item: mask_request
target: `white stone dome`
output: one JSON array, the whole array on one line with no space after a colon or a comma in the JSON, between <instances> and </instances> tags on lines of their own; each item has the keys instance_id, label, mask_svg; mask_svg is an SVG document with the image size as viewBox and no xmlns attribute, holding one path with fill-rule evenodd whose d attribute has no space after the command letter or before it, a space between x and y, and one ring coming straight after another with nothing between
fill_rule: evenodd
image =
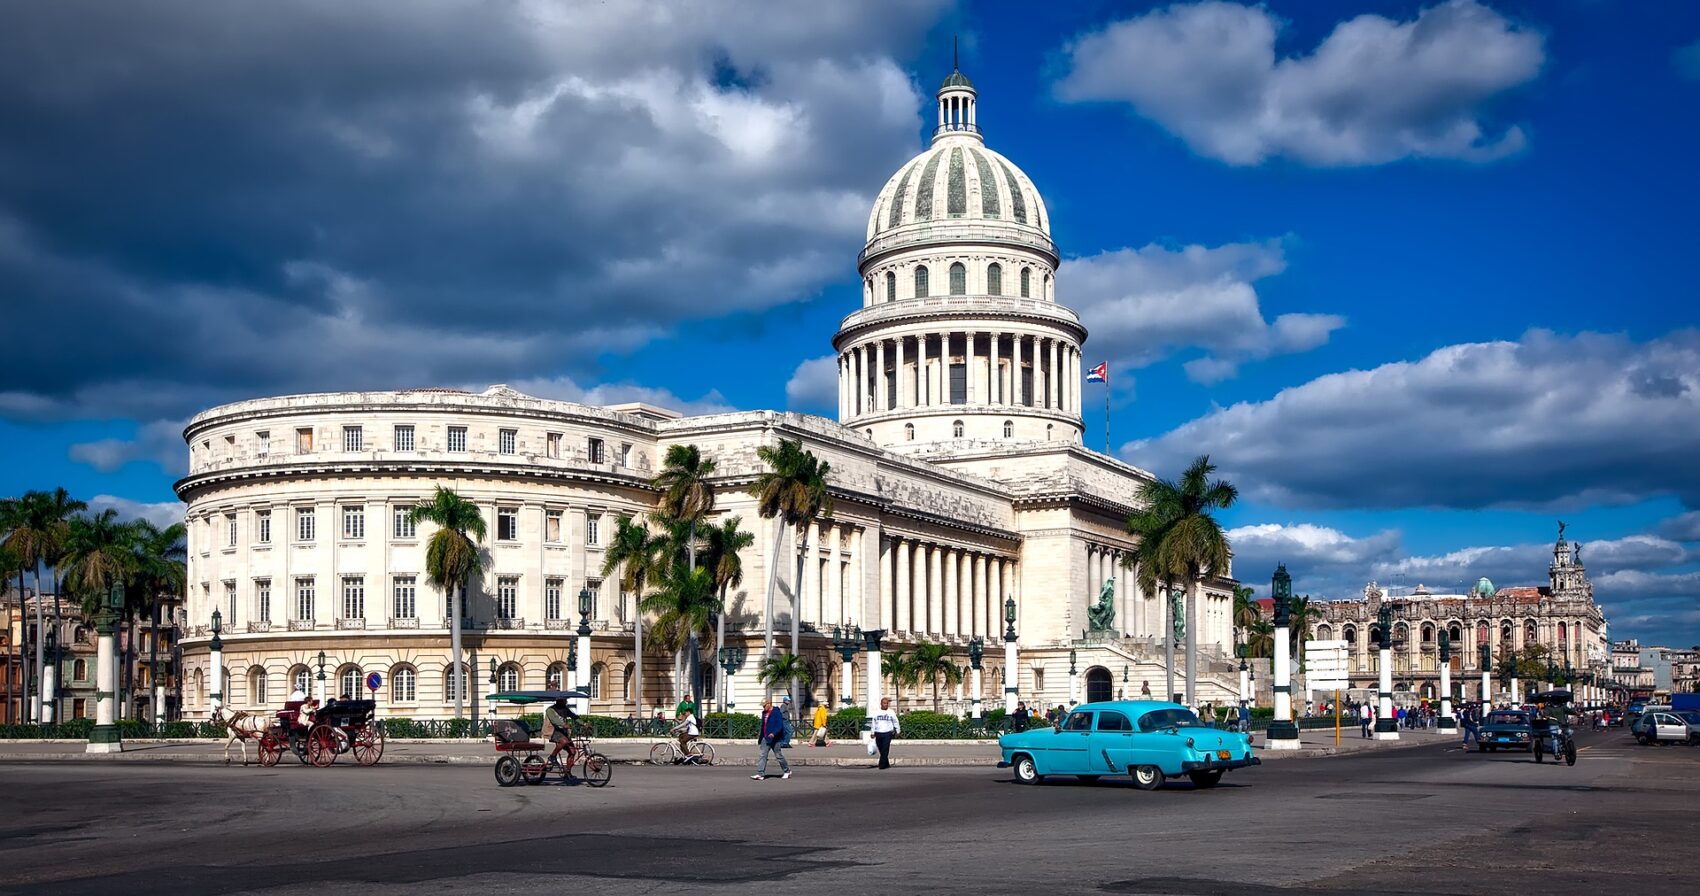
<instances>
[{"instance_id":1,"label":"white stone dome","mask_svg":"<svg viewBox=\"0 0 1700 896\"><path fill-rule=\"evenodd\" d=\"M1049 220L1041 197L1028 176L1006 158L980 144L978 137L951 133L901 167L882 188L872 208L867 229L867 240L913 225L939 225L992 222L1032 230L1049 240Z\"/></svg>"}]
</instances>

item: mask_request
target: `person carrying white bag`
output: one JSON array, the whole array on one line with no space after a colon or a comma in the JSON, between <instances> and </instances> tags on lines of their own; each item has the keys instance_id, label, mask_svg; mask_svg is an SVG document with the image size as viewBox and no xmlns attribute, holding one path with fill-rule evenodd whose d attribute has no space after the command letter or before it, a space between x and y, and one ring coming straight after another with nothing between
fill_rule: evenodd
<instances>
[{"instance_id":1,"label":"person carrying white bag","mask_svg":"<svg viewBox=\"0 0 1700 896\"><path fill-rule=\"evenodd\" d=\"M876 749L879 756L879 769L886 769L890 767L889 752L891 740L901 731L901 725L895 712L890 709L890 698L881 698L880 708L870 716L870 725L873 738L870 744L870 756Z\"/></svg>"}]
</instances>

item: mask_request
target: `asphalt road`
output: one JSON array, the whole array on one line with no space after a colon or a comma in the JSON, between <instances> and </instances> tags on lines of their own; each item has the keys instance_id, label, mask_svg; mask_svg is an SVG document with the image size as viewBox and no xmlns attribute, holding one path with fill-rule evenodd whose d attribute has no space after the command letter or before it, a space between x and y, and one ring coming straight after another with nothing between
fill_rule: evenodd
<instances>
[{"instance_id":1,"label":"asphalt road","mask_svg":"<svg viewBox=\"0 0 1700 896\"><path fill-rule=\"evenodd\" d=\"M747 768L616 768L612 786L496 787L488 768L398 766L267 769L161 763L37 763L0 766L0 894L56 894L364 893L665 893L722 891L891 893L895 892L1204 894L1415 893L1664 893L1692 891L1700 747L1641 747L1617 733L1584 736L1577 767L1538 765L1524 754L1467 754L1444 745L1283 762L1231 773L1217 789L1198 792L1182 780L1147 794L1120 780L1087 785L1064 778L1025 788L996 768L805 769L789 780L750 781Z\"/></svg>"}]
</instances>

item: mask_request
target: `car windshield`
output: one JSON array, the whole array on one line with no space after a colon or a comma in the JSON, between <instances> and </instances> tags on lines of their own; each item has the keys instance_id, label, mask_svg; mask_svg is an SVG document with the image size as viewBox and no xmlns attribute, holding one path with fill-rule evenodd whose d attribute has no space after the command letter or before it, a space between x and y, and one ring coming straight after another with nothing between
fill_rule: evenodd
<instances>
[{"instance_id":1,"label":"car windshield","mask_svg":"<svg viewBox=\"0 0 1700 896\"><path fill-rule=\"evenodd\" d=\"M1158 731L1166 728L1203 727L1195 713L1183 708L1154 710L1140 717L1138 724L1140 732Z\"/></svg>"},{"instance_id":2,"label":"car windshield","mask_svg":"<svg viewBox=\"0 0 1700 896\"><path fill-rule=\"evenodd\" d=\"M1529 719L1524 713L1512 711L1497 711L1490 714L1484 724L1493 725L1523 725L1528 724Z\"/></svg>"},{"instance_id":3,"label":"car windshield","mask_svg":"<svg viewBox=\"0 0 1700 896\"><path fill-rule=\"evenodd\" d=\"M1700 711L1694 710L1684 710L1676 712L1683 720L1691 724L1700 724Z\"/></svg>"}]
</instances>

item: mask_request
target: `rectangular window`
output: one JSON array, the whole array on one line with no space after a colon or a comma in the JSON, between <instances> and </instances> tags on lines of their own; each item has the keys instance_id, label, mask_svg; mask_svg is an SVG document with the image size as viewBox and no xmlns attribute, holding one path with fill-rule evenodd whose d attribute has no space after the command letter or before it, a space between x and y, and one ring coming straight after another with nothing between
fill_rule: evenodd
<instances>
[{"instance_id":1,"label":"rectangular window","mask_svg":"<svg viewBox=\"0 0 1700 896\"><path fill-rule=\"evenodd\" d=\"M602 464L605 460L604 440L598 438L589 438L587 442L587 458L590 463L597 464Z\"/></svg>"},{"instance_id":2,"label":"rectangular window","mask_svg":"<svg viewBox=\"0 0 1700 896\"><path fill-rule=\"evenodd\" d=\"M399 540L413 539L417 537L417 526L412 517L413 505L404 505L395 507L394 514L393 537Z\"/></svg>"},{"instance_id":3,"label":"rectangular window","mask_svg":"<svg viewBox=\"0 0 1700 896\"><path fill-rule=\"evenodd\" d=\"M294 619L302 621L311 621L314 617L314 606L316 597L315 580L310 577L296 579L296 597L294 609Z\"/></svg>"},{"instance_id":4,"label":"rectangular window","mask_svg":"<svg viewBox=\"0 0 1700 896\"><path fill-rule=\"evenodd\" d=\"M467 448L467 428L463 426L448 426L447 431L447 452L465 452Z\"/></svg>"},{"instance_id":5,"label":"rectangular window","mask_svg":"<svg viewBox=\"0 0 1700 896\"><path fill-rule=\"evenodd\" d=\"M497 617L505 619L511 619L517 617L517 601L518 577L502 577L498 579L497 596Z\"/></svg>"},{"instance_id":6,"label":"rectangular window","mask_svg":"<svg viewBox=\"0 0 1700 896\"><path fill-rule=\"evenodd\" d=\"M316 536L315 519L315 508L298 508L296 512L297 532L297 541L304 542L313 542Z\"/></svg>"},{"instance_id":7,"label":"rectangular window","mask_svg":"<svg viewBox=\"0 0 1700 896\"><path fill-rule=\"evenodd\" d=\"M558 578L550 578L545 581L545 611L547 620L558 620L563 619L562 608L563 581Z\"/></svg>"},{"instance_id":8,"label":"rectangular window","mask_svg":"<svg viewBox=\"0 0 1700 896\"><path fill-rule=\"evenodd\" d=\"M363 428L357 425L343 427L343 450L347 452L355 452L363 450Z\"/></svg>"},{"instance_id":9,"label":"rectangular window","mask_svg":"<svg viewBox=\"0 0 1700 896\"><path fill-rule=\"evenodd\" d=\"M633 447L630 443L623 443L620 447L620 464L625 467L631 467Z\"/></svg>"},{"instance_id":10,"label":"rectangular window","mask_svg":"<svg viewBox=\"0 0 1700 896\"><path fill-rule=\"evenodd\" d=\"M411 424L399 424L394 426L393 435L393 450L400 452L410 452L415 450L415 427Z\"/></svg>"},{"instance_id":11,"label":"rectangular window","mask_svg":"<svg viewBox=\"0 0 1700 896\"><path fill-rule=\"evenodd\" d=\"M590 618L601 618L600 613L602 598L603 581L599 579L588 579L586 585L591 595L590 612Z\"/></svg>"},{"instance_id":12,"label":"rectangular window","mask_svg":"<svg viewBox=\"0 0 1700 896\"><path fill-rule=\"evenodd\" d=\"M365 538L365 527L364 506L358 505L351 505L342 507L342 534L344 539L361 540Z\"/></svg>"},{"instance_id":13,"label":"rectangular window","mask_svg":"<svg viewBox=\"0 0 1700 896\"><path fill-rule=\"evenodd\" d=\"M546 455L550 458L559 458L560 454L562 439L562 433L548 433L546 436Z\"/></svg>"},{"instance_id":14,"label":"rectangular window","mask_svg":"<svg viewBox=\"0 0 1700 896\"><path fill-rule=\"evenodd\" d=\"M557 510L547 510L545 520L545 542L550 543L562 543L562 537L563 511Z\"/></svg>"},{"instance_id":15,"label":"rectangular window","mask_svg":"<svg viewBox=\"0 0 1700 896\"><path fill-rule=\"evenodd\" d=\"M416 578L412 576L398 576L394 579L393 594L393 616L398 619L414 619L416 615Z\"/></svg>"},{"instance_id":16,"label":"rectangular window","mask_svg":"<svg viewBox=\"0 0 1700 896\"><path fill-rule=\"evenodd\" d=\"M1031 367L1024 367L1021 371L1021 394L1018 400L1018 404L1029 407L1033 405L1033 371Z\"/></svg>"},{"instance_id":17,"label":"rectangular window","mask_svg":"<svg viewBox=\"0 0 1700 896\"><path fill-rule=\"evenodd\" d=\"M350 576L343 578L342 613L342 619L364 619L364 586L363 577Z\"/></svg>"},{"instance_id":18,"label":"rectangular window","mask_svg":"<svg viewBox=\"0 0 1700 896\"><path fill-rule=\"evenodd\" d=\"M237 516L233 513L225 514L226 541L227 547L236 547L238 538L238 531Z\"/></svg>"},{"instance_id":19,"label":"rectangular window","mask_svg":"<svg viewBox=\"0 0 1700 896\"><path fill-rule=\"evenodd\" d=\"M966 379L967 368L965 363L952 363L949 368L949 374L950 404L962 404L966 403L967 384Z\"/></svg>"},{"instance_id":20,"label":"rectangular window","mask_svg":"<svg viewBox=\"0 0 1700 896\"><path fill-rule=\"evenodd\" d=\"M235 626L237 619L237 590L235 581L225 581L224 587L227 618L223 620L224 624Z\"/></svg>"},{"instance_id":21,"label":"rectangular window","mask_svg":"<svg viewBox=\"0 0 1700 896\"><path fill-rule=\"evenodd\" d=\"M595 546L600 544L599 534L601 515L589 515L586 520L586 528L585 541L587 546Z\"/></svg>"},{"instance_id":22,"label":"rectangular window","mask_svg":"<svg viewBox=\"0 0 1700 896\"><path fill-rule=\"evenodd\" d=\"M500 454L507 455L514 455L517 450L517 429L500 429L498 436L498 449Z\"/></svg>"},{"instance_id":23,"label":"rectangular window","mask_svg":"<svg viewBox=\"0 0 1700 896\"><path fill-rule=\"evenodd\" d=\"M296 431L296 453L311 453L314 448L314 434L312 428L308 427L306 428L298 428Z\"/></svg>"},{"instance_id":24,"label":"rectangular window","mask_svg":"<svg viewBox=\"0 0 1700 896\"><path fill-rule=\"evenodd\" d=\"M269 431L257 431L256 436L258 453L263 454L269 453L270 449L270 436Z\"/></svg>"},{"instance_id":25,"label":"rectangular window","mask_svg":"<svg viewBox=\"0 0 1700 896\"><path fill-rule=\"evenodd\" d=\"M255 592L253 617L255 621L264 622L269 621L271 616L270 602L271 598L271 579L256 579L254 585Z\"/></svg>"},{"instance_id":26,"label":"rectangular window","mask_svg":"<svg viewBox=\"0 0 1700 896\"><path fill-rule=\"evenodd\" d=\"M513 541L518 539L518 508L499 508L497 512L497 540L504 541Z\"/></svg>"},{"instance_id":27,"label":"rectangular window","mask_svg":"<svg viewBox=\"0 0 1700 896\"><path fill-rule=\"evenodd\" d=\"M269 544L271 540L271 510L262 510L255 513L255 542L261 544Z\"/></svg>"}]
</instances>

